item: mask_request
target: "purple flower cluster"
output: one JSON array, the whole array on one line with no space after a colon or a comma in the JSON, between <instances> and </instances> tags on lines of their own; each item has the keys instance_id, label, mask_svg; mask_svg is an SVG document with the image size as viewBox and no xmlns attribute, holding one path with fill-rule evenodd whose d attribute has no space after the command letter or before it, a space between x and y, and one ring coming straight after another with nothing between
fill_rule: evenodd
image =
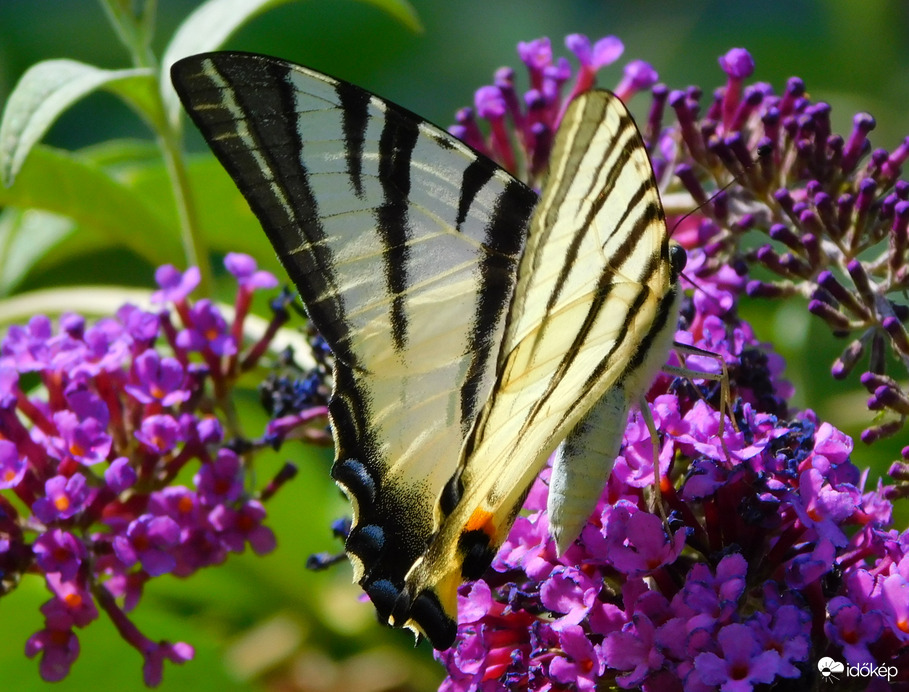
<instances>
[{"instance_id":1,"label":"purple flower cluster","mask_svg":"<svg viewBox=\"0 0 909 692\"><path fill-rule=\"evenodd\" d=\"M815 181L846 183L867 147L857 133L839 147L824 125L828 109L810 104L794 79L780 98L767 85L743 86L754 65L746 50L734 49L719 61L729 79L703 118L698 118L700 90L672 92L657 86L646 131L659 181L673 174L703 208L681 224L675 237L688 249L692 296L685 301L676 341L718 356L686 356L684 367L706 373L729 372L729 400L717 381L659 376L646 397L661 437L657 451L641 414L630 416L623 446L598 507L574 545L561 557L549 535L546 505L548 470L536 482L512 531L484 578L460 588L458 637L453 648L436 654L449 672L441 690L590 690L608 688L688 691L769 689L771 684L806 690L818 681L818 663L824 656L874 673L861 688L888 690L893 683L909 684L909 533L892 530L892 502L901 494L881 484L866 489L867 476L851 462L852 440L810 411L789 412L790 385L781 378L783 363L734 312L739 299L768 292L747 276L755 257L737 254L739 232L780 218L818 221L827 203ZM533 84L520 119L508 105L515 141L528 142L526 119L534 89L553 94L550 113L564 108L557 89L572 76L563 61L553 62L548 40L519 47ZM863 220L893 230L898 202L881 196L905 155L873 156L864 173L875 179L876 201L865 206ZM565 41L581 62L578 89L590 87L586 72L617 57L615 38L591 43L576 35ZM705 170L720 184L733 173L741 183L710 199L702 184ZM657 476L665 521L649 511L648 494ZM839 201L843 225L860 207L858 198ZM822 237L795 236L807 257ZM674 107L679 123L663 128L663 105ZM790 275L795 288L820 276L807 271ZM793 185L791 206L776 187ZM498 154L493 136L478 143ZM752 149L768 150L756 163ZM756 203L772 199L779 209Z\"/></svg>"},{"instance_id":2,"label":"purple flower cluster","mask_svg":"<svg viewBox=\"0 0 909 692\"><path fill-rule=\"evenodd\" d=\"M749 52L735 47L718 60L727 80L706 105L700 87L672 90L657 82L657 72L644 61L629 62L613 90L625 101L638 91L651 89L652 101L642 129L669 216L682 215L697 207L700 213L682 227L695 234L705 224L714 244L705 262L715 269L735 262L758 267L776 277L771 281L755 277L747 284L748 297L772 298L805 297L809 312L825 321L836 336L851 340L831 369L834 378L846 378L865 355L869 364L859 380L870 394L868 409L889 412L889 418L866 429L861 438L868 443L900 431L909 415L909 395L897 377L886 375L888 348L905 371L909 368L909 311L901 297L909 286L909 183L898 178L909 153L909 137L891 152L872 148L868 136L876 124L868 113L856 114L852 132L846 137L831 132L830 104L809 100L803 80L791 78L780 95L767 83L745 84L756 68ZM593 43L583 35L570 35L564 42L580 64L575 74L567 58L555 58L548 38L519 44L518 52L529 74L530 88L518 99L514 69L501 68L492 84L476 90L475 107L460 110L450 131L533 186L546 167L553 134L570 98L592 86L597 70L617 60L624 50L619 39L610 36ZM770 240L756 247L743 241L750 230L766 235ZM663 123L670 111L676 121ZM909 445L902 455L909 461Z\"/></svg>"},{"instance_id":3,"label":"purple flower cluster","mask_svg":"<svg viewBox=\"0 0 909 692\"><path fill-rule=\"evenodd\" d=\"M46 624L25 645L29 658L41 654L40 675L49 682L63 679L80 652L76 630L86 627L104 610L124 639L143 655L145 683L152 686L160 682L164 659L180 664L194 656L190 644L151 641L127 618L150 578L169 573L185 578L201 568L222 563L230 552L241 553L248 544L258 555L273 551L276 538L266 525L263 503L293 473L287 468L261 493L247 491L247 453L265 442L246 444L242 455L224 440L240 438L228 395L239 374L253 366L287 315L279 309L263 338L242 352L241 334L254 290L276 286L275 277L258 270L249 256L231 254L224 262L239 284L232 323L211 300L190 301L188 297L199 281L199 271L160 267L156 276L160 289L152 298L158 307L151 312L129 305L89 326L80 315L64 314L57 329L46 316L33 317L26 326L12 326L0 346L0 594L8 594L25 574L41 574L52 596L41 608ZM325 414L325 407L311 407L298 421Z\"/></svg>"},{"instance_id":4,"label":"purple flower cluster","mask_svg":"<svg viewBox=\"0 0 909 692\"><path fill-rule=\"evenodd\" d=\"M748 297L775 298L804 297L809 312L825 321L835 336L851 340L831 369L836 379L846 378L866 354L869 366L859 381L872 395L867 404L872 411L889 411L890 418L865 430L861 438L868 443L900 431L909 413L909 393L886 372L888 348L902 365L903 377L909 362L909 336L905 325L909 312L902 297L909 284L909 183L898 178L909 153L909 136L891 152L873 148L868 137L876 123L868 113L856 114L848 137L831 132L830 104L809 100L803 80L791 78L780 95L767 83L744 84L755 68L749 52L737 47L719 59L728 80L707 105L702 105L700 88L670 91L662 85L655 87L647 130L657 177L681 183L708 222L720 229L709 262L716 267L737 260L759 268L773 280L754 278L747 284ZM746 250L742 238L752 229L765 235L769 241ZM677 123L663 128L666 104L673 110ZM735 185L712 196L723 184L735 180Z\"/></svg>"},{"instance_id":5,"label":"purple flower cluster","mask_svg":"<svg viewBox=\"0 0 909 692\"><path fill-rule=\"evenodd\" d=\"M456 116L456 124L449 128L450 132L489 157L520 178L534 184L545 170L551 147L553 135L570 100L593 85L597 70L618 60L624 51L624 46L618 38L610 36L592 44L586 36L575 34L566 38L566 44L579 61L580 67L571 88L565 88L572 76L572 67L565 57L554 61L550 40L546 37L518 45L518 52L529 73L530 87L520 99L516 90L514 69L502 68L496 72L493 85L481 87L475 94L475 107L461 109ZM623 79L613 90L625 100L637 92L651 88L658 76L651 66L642 61L632 61L625 66ZM478 118L488 123L489 135L484 135L478 123Z\"/></svg>"},{"instance_id":6,"label":"purple flower cluster","mask_svg":"<svg viewBox=\"0 0 909 692\"><path fill-rule=\"evenodd\" d=\"M647 490L654 483L652 438L640 414L631 416L621 452L599 505L574 546L558 557L546 519L547 472L536 482L513 529L484 579L461 588L458 637L455 647L438 655L450 674L442 690L596 689L606 681L625 689L702 691L721 689L745 690L786 679L808 685L816 674L815 663L825 654L853 665L895 665L906 677L906 643L909 639L909 534L888 530L893 508L880 489L864 490L866 476L850 460L852 440L808 411L786 418L786 383L779 379L781 363L721 301L704 301L676 339L723 356L735 404L733 418L720 414L717 383L658 378L647 397L660 435L661 495L670 524L647 511ZM717 370L714 359L688 358L687 367ZM716 293L729 293L714 283Z\"/></svg>"}]
</instances>

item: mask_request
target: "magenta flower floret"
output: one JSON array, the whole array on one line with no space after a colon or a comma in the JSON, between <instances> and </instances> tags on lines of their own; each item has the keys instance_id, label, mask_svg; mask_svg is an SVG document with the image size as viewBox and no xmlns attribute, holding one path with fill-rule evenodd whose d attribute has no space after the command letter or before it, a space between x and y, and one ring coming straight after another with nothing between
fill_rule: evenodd
<instances>
[{"instance_id":1,"label":"magenta flower floret","mask_svg":"<svg viewBox=\"0 0 909 692\"><path fill-rule=\"evenodd\" d=\"M755 67L754 60L748 51L742 48L733 48L724 55L719 58L719 63L722 69L731 77L738 79L744 79L752 75Z\"/></svg>"},{"instance_id":2,"label":"magenta flower floret","mask_svg":"<svg viewBox=\"0 0 909 692\"><path fill-rule=\"evenodd\" d=\"M70 626L60 622L55 622L56 626L47 626L30 637L26 645L25 652L28 657L32 658L41 653L40 669L41 678L48 682L56 682L65 678L69 673L72 665L78 657L80 650L79 640Z\"/></svg>"},{"instance_id":3,"label":"magenta flower floret","mask_svg":"<svg viewBox=\"0 0 909 692\"><path fill-rule=\"evenodd\" d=\"M608 36L598 40L595 44L591 44L589 38L582 34L571 34L566 37L565 42L566 47L575 55L582 66L591 68L595 71L602 67L610 65L621 57L624 51L624 46L621 40L614 36Z\"/></svg>"},{"instance_id":4,"label":"magenta flower floret","mask_svg":"<svg viewBox=\"0 0 909 692\"><path fill-rule=\"evenodd\" d=\"M757 683L770 683L776 678L779 670L780 656L777 651L763 649L751 628L744 624L732 623L722 628L718 633L719 654L707 651L697 655L694 662L694 668L685 684L691 685L697 680L706 685L722 685L723 689L732 692L750 692Z\"/></svg>"},{"instance_id":5,"label":"magenta flower floret","mask_svg":"<svg viewBox=\"0 0 909 692\"><path fill-rule=\"evenodd\" d=\"M73 535L58 528L56 528L43 534L36 539L33 545L33 550L39 566L44 572L49 573L55 572L60 574L60 578L64 581L70 581L74 580L87 552L83 543Z\"/></svg>"},{"instance_id":6,"label":"magenta flower floret","mask_svg":"<svg viewBox=\"0 0 909 692\"><path fill-rule=\"evenodd\" d=\"M113 541L113 548L118 558L128 567L140 561L145 572L152 576L157 576L172 571L177 564L172 549L178 544L180 537L180 529L174 520L167 517L155 517L146 513L130 523L125 534L116 536Z\"/></svg>"},{"instance_id":7,"label":"magenta flower floret","mask_svg":"<svg viewBox=\"0 0 909 692\"><path fill-rule=\"evenodd\" d=\"M236 352L236 345L233 338L227 329L227 322L209 299L201 299L190 308L188 317L190 324L177 335L176 344L182 349L189 351L203 351L210 352L217 356L232 355Z\"/></svg>"},{"instance_id":8,"label":"magenta flower floret","mask_svg":"<svg viewBox=\"0 0 909 692\"><path fill-rule=\"evenodd\" d=\"M0 489L14 488L20 483L27 469L27 463L25 458L21 457L15 444L7 440L0 439Z\"/></svg>"},{"instance_id":9,"label":"magenta flower floret","mask_svg":"<svg viewBox=\"0 0 909 692\"><path fill-rule=\"evenodd\" d=\"M183 366L177 359L170 357L161 357L155 350L149 349L139 355L134 362L134 378L137 384L131 385L126 385L125 390L143 404L157 402L166 407L181 403L189 398L190 392L182 388L185 379Z\"/></svg>"},{"instance_id":10,"label":"magenta flower floret","mask_svg":"<svg viewBox=\"0 0 909 692\"><path fill-rule=\"evenodd\" d=\"M257 265L253 258L243 253L228 253L225 258L224 263L229 272L236 278L240 287L245 290L250 291L257 289L271 289L278 287L278 279L268 271L258 270Z\"/></svg>"},{"instance_id":11,"label":"magenta flower floret","mask_svg":"<svg viewBox=\"0 0 909 692\"><path fill-rule=\"evenodd\" d=\"M158 271L157 313L127 305L92 325L76 314L63 315L57 329L47 317L34 317L27 327L12 327L0 345L0 570L7 596L21 580L40 574L52 597L41 607L45 626L28 640L25 650L28 657L40 657L39 672L48 682L64 679L79 655L79 632L105 613L126 641L143 655L145 682L151 686L160 682L164 661L181 664L194 656L189 644L150 641L126 615L139 606L145 583L165 573L187 578L201 568L222 564L230 552L242 552L248 546L260 556L276 548L275 534L266 525L265 501L294 474L285 468L261 492L253 493L240 455L224 446L225 429L242 444L246 456L275 443L272 434L255 439L244 438L236 420L210 403L219 397L227 402L237 377L256 365L280 325L287 321L286 298L277 304L275 318L260 341L242 350L242 328L227 322L216 305L206 300L193 302L190 294L199 281L198 271L163 267ZM284 408L286 434L311 423L323 437L325 384L315 385L315 372L300 379L311 384ZM244 314L254 291L275 286L274 278L244 255L230 254L228 267L238 280L236 315ZM187 467L196 479L198 492L173 482ZM42 384L24 392L19 383L25 373Z\"/></svg>"},{"instance_id":12,"label":"magenta flower floret","mask_svg":"<svg viewBox=\"0 0 909 692\"><path fill-rule=\"evenodd\" d=\"M44 487L44 497L38 498L32 507L36 517L45 524L50 524L55 521L69 519L83 510L89 499L91 491L87 486L85 476L80 473L75 473L71 476L58 475L46 480Z\"/></svg>"},{"instance_id":13,"label":"magenta flower floret","mask_svg":"<svg viewBox=\"0 0 909 692\"><path fill-rule=\"evenodd\" d=\"M200 273L198 267L192 267L182 273L172 265L163 265L156 270L155 279L161 289L152 295L153 302L160 303L179 303L184 301L200 283Z\"/></svg>"}]
</instances>

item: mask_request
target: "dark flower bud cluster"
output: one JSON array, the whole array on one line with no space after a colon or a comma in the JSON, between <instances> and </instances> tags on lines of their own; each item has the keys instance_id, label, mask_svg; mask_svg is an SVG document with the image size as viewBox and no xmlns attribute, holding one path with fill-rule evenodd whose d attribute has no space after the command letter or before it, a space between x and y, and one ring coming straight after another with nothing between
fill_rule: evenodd
<instances>
[{"instance_id":1,"label":"dark flower bud cluster","mask_svg":"<svg viewBox=\"0 0 909 692\"><path fill-rule=\"evenodd\" d=\"M263 440L278 450L287 438L302 439L310 443L325 446L333 444L329 430L324 426L319 427L310 424L312 420L324 419L331 391L331 382L333 367L333 356L322 336L310 324L309 329L307 355L312 356L314 368L303 368L296 362L293 350L289 346L280 354L270 373L259 387L260 401L271 418ZM287 298L296 299L295 294L286 293Z\"/></svg>"},{"instance_id":2,"label":"dark flower bud cluster","mask_svg":"<svg viewBox=\"0 0 909 692\"><path fill-rule=\"evenodd\" d=\"M126 304L114 315L89 324L78 314L64 314L56 327L46 316L34 316L26 326L12 326L0 345L0 594L7 595L29 574L42 578L52 596L41 608L46 624L26 642L26 655L40 658L40 675L49 682L65 678L79 653L78 633L105 612L123 638L143 656L145 683L157 685L165 659L180 664L194 656L189 643L150 640L129 618L150 579L165 574L187 577L249 547L259 555L275 548L275 535L265 524L264 503L294 472L285 467L262 491L249 488L252 453L267 444L266 439L244 442L229 399L237 376L255 366L288 314L279 309L257 341L244 349L242 335L254 291L278 284L271 274L258 270L251 257L230 253L224 263L239 283L231 322L210 299L191 301L188 296L199 282L199 271L162 266L155 275L161 289L153 295L153 311ZM317 419L324 426L325 405L312 404L296 421Z\"/></svg>"},{"instance_id":3,"label":"dark flower bud cluster","mask_svg":"<svg viewBox=\"0 0 909 692\"><path fill-rule=\"evenodd\" d=\"M746 51L735 49L719 60L729 79L702 115L698 88L674 92L657 85L645 130L657 176L667 193L680 184L701 214L681 221L674 237L687 249L691 296L684 302L676 341L715 355L685 357L686 369L713 375L708 379L659 376L645 396L660 434L657 449L641 414L630 416L621 451L598 506L576 542L560 557L549 534L546 507L548 469L535 484L509 536L484 578L460 588L458 637L453 648L436 654L449 672L441 690L691 690L814 689L827 659L846 670L866 671L872 679L842 681L850 689L886 689L909 683L909 533L893 529L893 501L906 495L896 486L867 487L867 475L852 462L853 440L809 410L790 411L791 386L782 378L783 362L735 313L738 302L749 297L825 293L825 320L839 320L835 332L865 331L843 355L850 369L868 349L872 365L861 381L874 393L876 406L901 413L904 396L898 384L882 373L886 346L901 354L902 309L889 298L905 272L902 215L907 186L895 180L907 152L873 153L866 164L868 118L856 118L856 131L846 140L830 134L828 106L809 102L800 81L792 79L781 97L767 85L745 86L754 64ZM472 142L500 155L503 140L527 142L526 118L540 100L557 119L566 102L557 95L572 74L563 61L553 62L547 40L519 47L534 86L520 111L508 106L510 132ZM589 88L590 41L574 36L565 41L582 63L574 91ZM774 243L752 253L738 249L743 230L763 228ZM658 477L665 521L649 511L647 492ZM781 278L771 283L748 279L748 269L762 263ZM550 101L536 97L538 74L556 96ZM895 464L890 474L905 485L908 464ZM676 112L677 124L663 126L666 104ZM728 372L729 400L714 376ZM856 257L872 247L882 253L876 261ZM526 166L531 182L545 162ZM615 46L614 38L594 45ZM733 178L737 183L714 195Z\"/></svg>"}]
</instances>

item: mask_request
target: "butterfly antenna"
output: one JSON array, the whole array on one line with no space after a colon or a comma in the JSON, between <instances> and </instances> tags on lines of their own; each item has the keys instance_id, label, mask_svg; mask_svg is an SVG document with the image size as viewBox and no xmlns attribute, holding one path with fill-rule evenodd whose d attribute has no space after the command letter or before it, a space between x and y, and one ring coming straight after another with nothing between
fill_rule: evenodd
<instances>
[{"instance_id":1,"label":"butterfly antenna","mask_svg":"<svg viewBox=\"0 0 909 692\"><path fill-rule=\"evenodd\" d=\"M721 414L718 431L718 436L727 461L732 462L732 455L723 437L727 414L733 430L739 432L732 405L728 371L725 361L721 355L713 353L691 346L674 342L674 349L683 367L667 366L662 367L663 372L688 379L706 379L720 382L721 389L719 410ZM735 184L740 182L742 176L760 160L768 155L773 150L769 144L758 146L757 156L744 167L741 172L716 191L706 200L686 213L676 221L669 233L670 238L676 229L689 217L713 202ZM688 368L685 362L685 354L703 356L715 359L720 365L721 373L698 372ZM681 271L680 275L698 291L718 305L717 299L698 285L697 280ZM699 399L705 400L703 393L695 387Z\"/></svg>"},{"instance_id":2,"label":"butterfly antenna","mask_svg":"<svg viewBox=\"0 0 909 692\"><path fill-rule=\"evenodd\" d=\"M735 183L741 183L741 179L745 173L752 169L758 162L763 159L771 153L772 149L771 144L762 144L757 149L757 155L752 159L742 169L741 173L734 175L732 179L715 191L710 197L687 212L680 218L675 223L669 231L670 238L672 237L676 229L688 218L709 205L731 188Z\"/></svg>"}]
</instances>

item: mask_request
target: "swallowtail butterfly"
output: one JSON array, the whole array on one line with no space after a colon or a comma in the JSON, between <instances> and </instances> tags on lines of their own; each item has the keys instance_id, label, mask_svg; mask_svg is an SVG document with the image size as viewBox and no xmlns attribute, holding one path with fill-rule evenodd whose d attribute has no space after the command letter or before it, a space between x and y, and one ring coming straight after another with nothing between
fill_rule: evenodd
<instances>
[{"instance_id":1,"label":"swallowtail butterfly","mask_svg":"<svg viewBox=\"0 0 909 692\"><path fill-rule=\"evenodd\" d=\"M533 481L558 445L548 500L550 523L560 551L569 547L594 508L619 447L628 412L666 358L676 323L680 291L676 280L685 256L671 248L656 185L642 138L620 99L605 91L590 91L572 101L559 125L541 195L442 130L406 110L353 85L272 57L228 52L191 56L173 65L172 80L188 112L249 203L304 301L309 317L331 346L336 362L330 413L337 451L331 474L353 503L353 524L345 545L358 580L384 621L425 634L436 648L448 648L455 638L457 589L464 580L480 578L507 535Z\"/></svg>"}]
</instances>

